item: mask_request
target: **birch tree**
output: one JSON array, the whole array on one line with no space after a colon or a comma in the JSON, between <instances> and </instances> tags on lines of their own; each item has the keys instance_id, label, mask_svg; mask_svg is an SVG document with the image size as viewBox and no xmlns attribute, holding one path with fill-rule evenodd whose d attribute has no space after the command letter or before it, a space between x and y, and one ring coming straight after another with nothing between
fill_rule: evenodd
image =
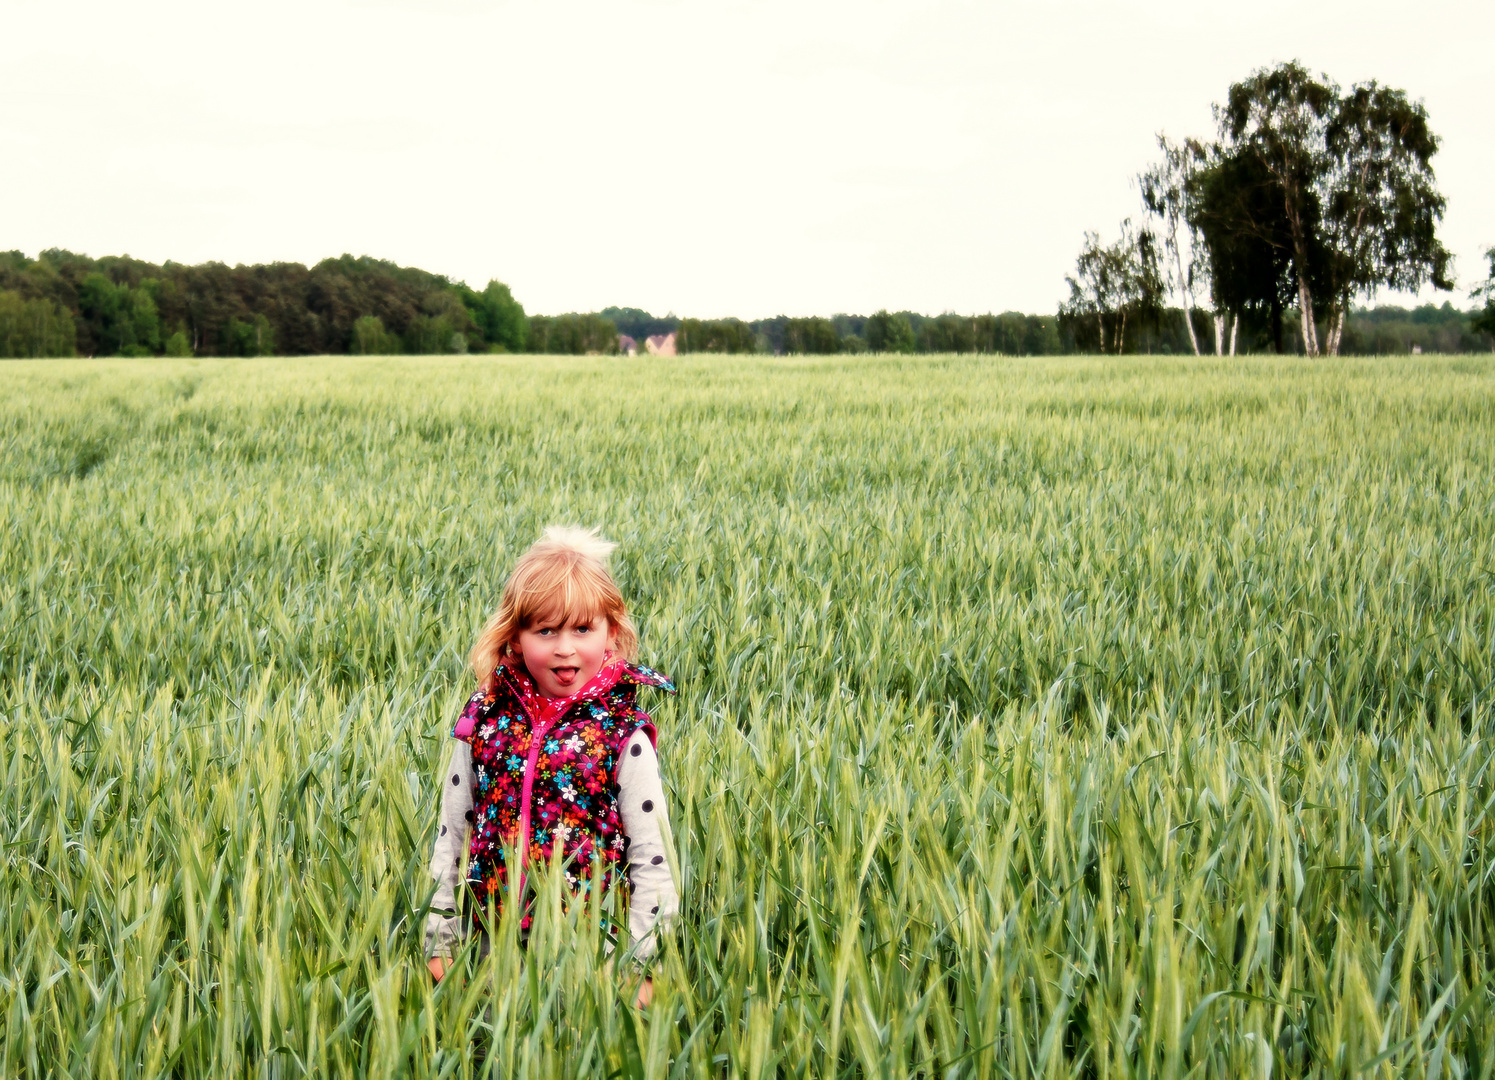
<instances>
[{"instance_id":1,"label":"birch tree","mask_svg":"<svg viewBox=\"0 0 1495 1080\"><path fill-rule=\"evenodd\" d=\"M1160 314L1165 286L1159 264L1156 240L1149 230L1134 230L1128 218L1122 222L1120 238L1112 245L1102 244L1097 233L1087 232L1076 265L1076 275L1065 277L1071 291L1070 300L1060 306L1060 314L1082 331L1093 321L1101 353L1121 354L1125 348L1128 320L1135 328L1141 323Z\"/></svg>"},{"instance_id":2,"label":"birch tree","mask_svg":"<svg viewBox=\"0 0 1495 1080\"><path fill-rule=\"evenodd\" d=\"M1248 313L1267 324L1275 350L1282 352L1282 315L1292 301L1292 238L1272 175L1253 154L1216 145L1208 147L1192 172L1187 203L1190 226L1201 239L1200 263L1205 264L1216 314L1217 351L1224 348L1226 321L1221 313L1229 313L1232 355L1242 318Z\"/></svg>"},{"instance_id":3,"label":"birch tree","mask_svg":"<svg viewBox=\"0 0 1495 1080\"><path fill-rule=\"evenodd\" d=\"M1324 352L1338 354L1347 310L1357 295L1373 296L1379 288L1414 290L1429 282L1442 289L1452 288L1450 256L1435 234L1445 208L1430 162L1439 147L1422 103L1410 101L1405 92L1370 82L1356 84L1345 95L1326 75L1316 79L1295 62L1258 72L1229 88L1226 105L1215 109L1222 139L1221 156L1253 159L1270 175L1290 240L1291 262L1305 354L1320 355L1316 316L1322 312L1328 320Z\"/></svg>"},{"instance_id":4,"label":"birch tree","mask_svg":"<svg viewBox=\"0 0 1495 1080\"><path fill-rule=\"evenodd\" d=\"M1297 62L1255 72L1250 78L1229 88L1226 105L1216 111L1223 139L1257 159L1274 179L1292 241L1293 263L1304 350L1309 357L1320 354L1310 273L1310 250L1314 243L1315 220L1319 212L1319 182L1326 169L1325 134L1338 102L1338 88L1326 78L1316 80Z\"/></svg>"},{"instance_id":5,"label":"birch tree","mask_svg":"<svg viewBox=\"0 0 1495 1080\"><path fill-rule=\"evenodd\" d=\"M1356 294L1374 295L1379 287L1412 291L1430 281L1440 289L1452 289L1451 257L1435 234L1447 203L1437 189L1430 161L1439 147L1421 103L1409 101L1405 93L1373 82L1358 84L1338 102L1324 133L1323 245L1327 253L1324 270L1329 297L1326 352L1337 356L1347 310Z\"/></svg>"},{"instance_id":6,"label":"birch tree","mask_svg":"<svg viewBox=\"0 0 1495 1080\"><path fill-rule=\"evenodd\" d=\"M1144 208L1161 222L1161 237L1166 257L1166 281L1169 291L1180 298L1191 345L1195 356L1200 356L1201 352L1192 318L1194 296L1197 280L1195 257L1197 235L1189 220L1188 207L1194 163L1198 155L1198 144L1189 139L1183 144L1174 143L1160 132L1156 137L1163 159L1138 177ZM1220 315L1216 314L1216 354L1221 352Z\"/></svg>"}]
</instances>

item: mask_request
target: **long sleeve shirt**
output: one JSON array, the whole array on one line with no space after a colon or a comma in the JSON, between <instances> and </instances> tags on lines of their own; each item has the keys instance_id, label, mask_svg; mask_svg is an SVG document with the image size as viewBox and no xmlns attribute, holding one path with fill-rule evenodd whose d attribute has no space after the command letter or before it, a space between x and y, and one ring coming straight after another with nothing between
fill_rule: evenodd
<instances>
[{"instance_id":1,"label":"long sleeve shirt","mask_svg":"<svg viewBox=\"0 0 1495 1080\"><path fill-rule=\"evenodd\" d=\"M642 729L632 734L619 757L617 769L618 808L628 841L627 860L631 891L628 923L637 958L646 959L655 952L654 929L678 913L679 899L666 854L660 821L668 821L657 756L647 733ZM465 936L469 920L455 913L455 897L468 844L475 786L470 744L457 740L441 784L442 804L430 870L437 884L426 926L426 956L449 958Z\"/></svg>"}]
</instances>

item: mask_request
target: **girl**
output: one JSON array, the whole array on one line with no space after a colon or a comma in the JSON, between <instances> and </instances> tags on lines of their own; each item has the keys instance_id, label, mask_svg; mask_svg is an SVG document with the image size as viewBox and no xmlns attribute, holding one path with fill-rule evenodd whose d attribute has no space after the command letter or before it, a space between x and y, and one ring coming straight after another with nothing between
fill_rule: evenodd
<instances>
[{"instance_id":1,"label":"girl","mask_svg":"<svg viewBox=\"0 0 1495 1080\"><path fill-rule=\"evenodd\" d=\"M480 684L454 727L456 743L442 781L442 808L430 871L438 883L426 929L426 953L431 973L440 980L468 925L453 910L465 853L472 914L522 900L526 862L547 863L559 844L569 888L577 894L589 887L596 861L605 887L622 866L630 889L629 928L639 958L653 954L653 929L678 911L678 897L666 861L661 829L666 814L655 749L655 728L636 703L640 686L675 692L667 678L633 662L638 636L606 563L615 546L590 530L551 527L519 560L504 589L499 606L475 643L469 660ZM653 989L646 978L640 989L639 1004L647 1004ZM531 924L527 913L521 917L521 932ZM510 867L506 850L518 854Z\"/></svg>"}]
</instances>

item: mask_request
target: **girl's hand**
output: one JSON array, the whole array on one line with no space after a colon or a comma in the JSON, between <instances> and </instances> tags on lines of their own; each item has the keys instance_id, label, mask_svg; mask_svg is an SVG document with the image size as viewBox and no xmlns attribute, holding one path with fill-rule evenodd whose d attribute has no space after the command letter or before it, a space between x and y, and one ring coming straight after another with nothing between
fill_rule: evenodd
<instances>
[{"instance_id":1,"label":"girl's hand","mask_svg":"<svg viewBox=\"0 0 1495 1080\"><path fill-rule=\"evenodd\" d=\"M446 968L446 961L440 957L432 957L428 962L428 968L434 980L438 982L443 978Z\"/></svg>"},{"instance_id":2,"label":"girl's hand","mask_svg":"<svg viewBox=\"0 0 1495 1080\"><path fill-rule=\"evenodd\" d=\"M638 1008L645 1008L651 1003L653 995L652 979L646 976L641 982L638 989L635 1005Z\"/></svg>"}]
</instances>

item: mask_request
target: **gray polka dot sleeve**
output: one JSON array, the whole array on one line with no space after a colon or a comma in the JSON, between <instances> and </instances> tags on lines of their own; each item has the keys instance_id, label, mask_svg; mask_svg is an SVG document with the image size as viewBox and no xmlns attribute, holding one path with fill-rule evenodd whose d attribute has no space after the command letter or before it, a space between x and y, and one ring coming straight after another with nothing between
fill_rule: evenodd
<instances>
[{"instance_id":1,"label":"gray polka dot sleeve","mask_svg":"<svg viewBox=\"0 0 1495 1080\"><path fill-rule=\"evenodd\" d=\"M629 916L630 934L636 944L636 957L651 957L656 947L655 928L664 924L679 911L679 897L666 853L661 823L669 823L657 757L647 734L641 730L633 735L625 747L617 771L619 809L625 834L629 839L628 860L632 891Z\"/></svg>"},{"instance_id":2,"label":"gray polka dot sleeve","mask_svg":"<svg viewBox=\"0 0 1495 1080\"><path fill-rule=\"evenodd\" d=\"M427 958L439 956L448 959L465 935L464 921L455 914L455 891L461 877L462 867L467 849L474 784L470 744L454 740L451 758L443 774L441 809L430 869L437 884L426 926L425 951Z\"/></svg>"}]
</instances>

